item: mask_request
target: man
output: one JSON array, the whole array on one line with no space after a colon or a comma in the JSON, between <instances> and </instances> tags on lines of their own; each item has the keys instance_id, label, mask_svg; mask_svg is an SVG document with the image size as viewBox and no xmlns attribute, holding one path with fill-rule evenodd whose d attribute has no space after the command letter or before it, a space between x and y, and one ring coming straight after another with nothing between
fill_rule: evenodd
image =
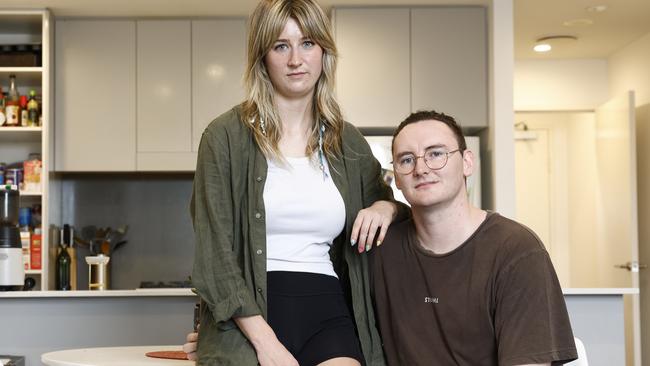
<instances>
[{"instance_id":1,"label":"man","mask_svg":"<svg viewBox=\"0 0 650 366\"><path fill-rule=\"evenodd\" d=\"M382 246L371 252L374 300L386 357L390 365L542 365L561 364L578 358L561 289L548 254L538 237L528 228L493 212L486 212L470 205L466 192L466 178L473 173L473 153L466 149L465 140L459 126L452 117L433 111L424 111L412 114L400 124L394 135L392 146L396 184L412 207L412 219L391 226Z\"/></svg>"},{"instance_id":2,"label":"man","mask_svg":"<svg viewBox=\"0 0 650 366\"><path fill-rule=\"evenodd\" d=\"M466 192L466 178L473 173L473 153L467 149L461 129L452 117L433 111L424 111L412 114L400 124L394 135L392 146L396 184L412 207L412 219L392 224L382 245L370 252L372 266L371 271L376 313L388 363L393 366L410 365L552 365L565 363L578 358L561 289L548 254L535 234L527 228L496 213L484 211L470 205ZM186 351L191 353L195 348L195 333L188 336Z\"/></svg>"}]
</instances>

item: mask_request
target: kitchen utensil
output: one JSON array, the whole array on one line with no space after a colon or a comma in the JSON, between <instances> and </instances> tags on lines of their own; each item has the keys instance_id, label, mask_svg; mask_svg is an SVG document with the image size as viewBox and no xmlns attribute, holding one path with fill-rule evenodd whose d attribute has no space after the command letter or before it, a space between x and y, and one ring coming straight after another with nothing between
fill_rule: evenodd
<instances>
[{"instance_id":1,"label":"kitchen utensil","mask_svg":"<svg viewBox=\"0 0 650 366\"><path fill-rule=\"evenodd\" d=\"M107 290L109 287L109 270L108 265L111 258L102 254L100 254L96 256L90 256L84 257L89 266L89 290Z\"/></svg>"}]
</instances>

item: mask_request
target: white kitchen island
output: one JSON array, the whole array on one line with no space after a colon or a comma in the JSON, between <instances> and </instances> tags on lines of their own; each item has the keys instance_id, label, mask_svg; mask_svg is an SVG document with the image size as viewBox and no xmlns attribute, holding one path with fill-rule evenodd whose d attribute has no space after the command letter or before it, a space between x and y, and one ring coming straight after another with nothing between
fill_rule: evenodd
<instances>
[{"instance_id":1,"label":"white kitchen island","mask_svg":"<svg viewBox=\"0 0 650 366\"><path fill-rule=\"evenodd\" d=\"M25 356L26 366L42 366L41 355L50 352L80 348L173 345L181 346L185 341L186 334L192 330L194 306L198 297L188 289L144 289L140 290L70 291L0 292L0 354Z\"/></svg>"},{"instance_id":2,"label":"white kitchen island","mask_svg":"<svg viewBox=\"0 0 650 366\"><path fill-rule=\"evenodd\" d=\"M563 291L573 330L574 336L580 338L585 346L590 366L597 366L626 365L624 296L639 295L639 290L635 288L568 288Z\"/></svg>"},{"instance_id":3,"label":"white kitchen island","mask_svg":"<svg viewBox=\"0 0 650 366\"><path fill-rule=\"evenodd\" d=\"M193 309L198 297L188 289L147 289L141 290L10 292L0 293L0 354L26 356L26 366L41 366L41 355L50 352L81 348L138 346L151 345L181 345L193 325ZM585 289L569 288L563 290L574 333L585 345L591 366L625 365L625 342L624 297L638 294L638 289Z\"/></svg>"}]
</instances>

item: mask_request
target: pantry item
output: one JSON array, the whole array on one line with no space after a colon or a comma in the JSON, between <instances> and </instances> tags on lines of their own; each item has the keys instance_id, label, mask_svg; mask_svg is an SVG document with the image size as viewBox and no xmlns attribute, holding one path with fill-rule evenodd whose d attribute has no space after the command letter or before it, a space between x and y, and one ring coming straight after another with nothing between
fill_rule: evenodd
<instances>
[{"instance_id":1,"label":"pantry item","mask_svg":"<svg viewBox=\"0 0 650 366\"><path fill-rule=\"evenodd\" d=\"M89 266L89 290L105 290L109 289L109 280L108 265L111 258L102 254L100 254L96 256L86 256L85 259Z\"/></svg>"}]
</instances>

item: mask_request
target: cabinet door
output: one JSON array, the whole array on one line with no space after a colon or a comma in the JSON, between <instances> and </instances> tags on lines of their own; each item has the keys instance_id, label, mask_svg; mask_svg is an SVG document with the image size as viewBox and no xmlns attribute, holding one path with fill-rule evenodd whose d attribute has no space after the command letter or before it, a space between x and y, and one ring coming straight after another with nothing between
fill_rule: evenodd
<instances>
[{"instance_id":1,"label":"cabinet door","mask_svg":"<svg viewBox=\"0 0 650 366\"><path fill-rule=\"evenodd\" d=\"M412 71L411 75L412 91L412 110L433 109L454 116L463 127L487 127L487 34L485 8L479 7L462 7L456 8L434 7L432 8L415 8L411 9L412 45L411 49Z\"/></svg>"},{"instance_id":2,"label":"cabinet door","mask_svg":"<svg viewBox=\"0 0 650 366\"><path fill-rule=\"evenodd\" d=\"M135 171L135 21L64 20L56 22L56 50L55 93L56 97L55 120L55 171Z\"/></svg>"},{"instance_id":3,"label":"cabinet door","mask_svg":"<svg viewBox=\"0 0 650 366\"><path fill-rule=\"evenodd\" d=\"M137 153L146 153L191 152L191 80L190 21L163 20L137 21Z\"/></svg>"},{"instance_id":4,"label":"cabinet door","mask_svg":"<svg viewBox=\"0 0 650 366\"><path fill-rule=\"evenodd\" d=\"M246 24L244 18L243 19L206 20L192 21L192 150L197 152L201 136L203 131L212 120L242 101L244 97L242 79L245 66Z\"/></svg>"},{"instance_id":5,"label":"cabinet door","mask_svg":"<svg viewBox=\"0 0 650 366\"><path fill-rule=\"evenodd\" d=\"M336 40L339 53L339 62L337 80L337 95L346 119L358 126L377 126L388 127L395 126L407 116L411 110L410 97L409 8L349 9L335 9L334 16Z\"/></svg>"}]
</instances>

